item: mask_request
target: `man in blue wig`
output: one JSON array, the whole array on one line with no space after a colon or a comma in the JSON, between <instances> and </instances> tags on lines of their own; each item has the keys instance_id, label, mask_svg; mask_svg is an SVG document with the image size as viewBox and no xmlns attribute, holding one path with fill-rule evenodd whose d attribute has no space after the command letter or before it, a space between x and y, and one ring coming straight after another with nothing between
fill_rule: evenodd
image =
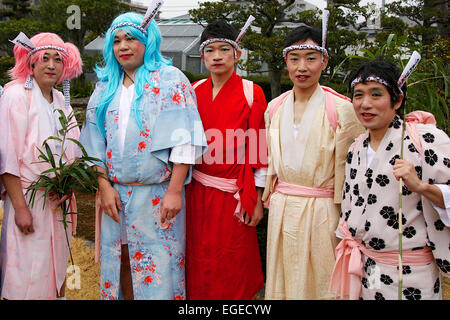
<instances>
[{"instance_id":1,"label":"man in blue wig","mask_svg":"<svg viewBox=\"0 0 450 320\"><path fill-rule=\"evenodd\" d=\"M191 165L206 150L206 140L196 105L195 91L181 71L170 65L171 61L162 57L160 50L161 34L153 18L163 2L155 0L144 16L133 13L125 13L116 18L106 33L103 54L105 65L95 68L99 80L88 104L85 124L80 139L89 156L101 159L104 163L95 163L97 169L105 174L99 180L99 191L97 195L96 226L96 257L101 263L100 295L102 299L185 299L185 225L184 186L191 178Z\"/></svg>"}]
</instances>

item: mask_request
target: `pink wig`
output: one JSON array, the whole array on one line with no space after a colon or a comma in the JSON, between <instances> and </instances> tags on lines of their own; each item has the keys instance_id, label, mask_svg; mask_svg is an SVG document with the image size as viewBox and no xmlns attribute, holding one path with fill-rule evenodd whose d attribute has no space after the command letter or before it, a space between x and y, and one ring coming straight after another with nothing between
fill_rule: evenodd
<instances>
[{"instance_id":1,"label":"pink wig","mask_svg":"<svg viewBox=\"0 0 450 320\"><path fill-rule=\"evenodd\" d=\"M30 39L32 43L38 47L51 45L63 48L68 52L67 56L63 51L58 51L63 61L63 71L61 77L58 79L57 84L61 83L64 79L69 79L69 80L78 76L82 73L82 60L78 48L71 43L67 42L66 43L57 35L53 33L39 33ZM32 74L32 65L38 61L42 61L44 54L46 50L39 50L32 55L28 56L29 51L15 44L14 51L15 65L9 72L10 77L14 80L18 80L25 83L27 76Z\"/></svg>"}]
</instances>

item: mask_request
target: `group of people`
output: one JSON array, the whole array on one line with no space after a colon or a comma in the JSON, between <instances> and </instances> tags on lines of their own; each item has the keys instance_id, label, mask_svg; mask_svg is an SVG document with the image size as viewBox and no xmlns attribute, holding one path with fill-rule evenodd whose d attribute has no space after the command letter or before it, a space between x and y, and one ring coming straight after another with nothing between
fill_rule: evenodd
<instances>
[{"instance_id":1,"label":"group of people","mask_svg":"<svg viewBox=\"0 0 450 320\"><path fill-rule=\"evenodd\" d=\"M321 30L306 26L297 27L286 37L283 54L293 89L267 103L261 87L236 75L235 66L240 58L239 35L228 23L220 20L208 24L201 36L200 55L211 77L193 84L160 53L161 34L152 16L126 13L117 17L106 32L103 52L104 64L96 67L98 82L86 108L86 120L81 130L73 128L72 137L81 143L89 156L100 160L91 164L99 173L96 203L96 258L100 263L100 298L105 299L251 299L265 286L265 299L332 299L336 297L355 299L397 299L398 278L399 180L403 182L402 224L403 228L403 296L407 299L442 299L440 276L450 274L450 138L436 127L431 114L417 112L402 119L407 90L405 84L399 87L400 70L391 62L376 60L364 63L350 78L351 99L319 84L321 73L326 69L329 57ZM51 33L41 33L31 38L19 37L14 46L15 65L0 100L0 176L4 213L1 234L1 296L5 299L64 299L68 249L63 240L64 231L59 212L53 210L62 199L36 197L37 203L30 209L25 189L48 167L39 162L37 149L48 136L58 136L57 109L69 115L68 90L62 94L53 87L81 74L81 59L77 48ZM266 277L264 281L256 228L263 217L263 206L268 208ZM64 154L66 161L73 160L80 152L74 148Z\"/></svg>"}]
</instances>

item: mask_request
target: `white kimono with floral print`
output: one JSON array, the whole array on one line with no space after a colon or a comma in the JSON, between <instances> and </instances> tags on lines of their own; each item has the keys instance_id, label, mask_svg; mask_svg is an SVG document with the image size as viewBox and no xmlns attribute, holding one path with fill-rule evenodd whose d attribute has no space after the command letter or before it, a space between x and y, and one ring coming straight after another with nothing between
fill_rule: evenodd
<instances>
[{"instance_id":1,"label":"white kimono with floral print","mask_svg":"<svg viewBox=\"0 0 450 320\"><path fill-rule=\"evenodd\" d=\"M347 159L340 223L345 220L354 238L369 249L383 252L398 251L398 218L399 203L398 196L399 182L394 178L392 166L396 158L400 158L402 127L400 118L396 116L385 135L369 165L367 165L367 152L369 144L369 136L366 132L350 147ZM414 250L427 246L431 248L435 259L434 263L421 266L403 266L403 299L442 299L439 268L445 276L450 275L450 228L445 226L429 200L419 194L411 192L403 185L403 250ZM450 139L444 132L429 124L425 125L419 124L418 128L422 150L420 155L407 134L404 139L404 159L413 163L420 178L432 184L450 184ZM361 295L361 299L398 299L398 267L382 264L363 255L364 270ZM336 236L341 237L338 230Z\"/></svg>"}]
</instances>

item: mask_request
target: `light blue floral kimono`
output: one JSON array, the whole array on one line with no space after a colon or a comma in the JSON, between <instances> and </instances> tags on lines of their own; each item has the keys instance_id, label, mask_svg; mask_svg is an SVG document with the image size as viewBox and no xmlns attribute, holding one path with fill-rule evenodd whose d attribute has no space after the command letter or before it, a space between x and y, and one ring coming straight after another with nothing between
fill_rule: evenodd
<instances>
[{"instance_id":1,"label":"light blue floral kimono","mask_svg":"<svg viewBox=\"0 0 450 320\"><path fill-rule=\"evenodd\" d=\"M103 160L108 165L111 183L118 192L124 210L119 213L120 223L115 222L108 216L102 213L101 220L100 260L101 264L100 294L102 299L117 299L121 297L120 286L121 224L125 222L130 258L134 299L185 299L185 224L184 191L183 192L183 208L177 216L162 226L160 220L160 203L167 190L171 176L172 164L169 160L171 147L188 143L197 146L203 146L203 153L206 148L206 140L196 105L195 92L188 80L179 70L171 66L164 66L151 73L151 83L145 85L144 93L138 106L142 118L143 132L131 114L127 125L123 155L119 153L118 142L119 106L122 86L120 86L106 112L105 120L106 140L101 134L96 124L96 109L101 92L106 87L104 82L97 83L95 90L88 104L85 124L81 133L80 140L89 155ZM192 173L190 169L184 184L190 183ZM137 183L145 185L127 185L127 183Z\"/></svg>"}]
</instances>

